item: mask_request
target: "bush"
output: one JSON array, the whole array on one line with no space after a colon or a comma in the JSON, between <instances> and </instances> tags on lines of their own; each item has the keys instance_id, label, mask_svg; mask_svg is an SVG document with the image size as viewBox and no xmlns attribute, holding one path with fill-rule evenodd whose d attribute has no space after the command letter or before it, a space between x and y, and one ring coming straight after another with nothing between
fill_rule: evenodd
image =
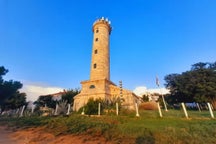
<instances>
[{"instance_id":1,"label":"bush","mask_svg":"<svg viewBox=\"0 0 216 144\"><path fill-rule=\"evenodd\" d=\"M101 99L98 99L94 100L93 98L91 98L87 101L89 102L84 106L85 112L85 114L91 115L98 114L98 106L100 102L101 104ZM101 108L101 113L102 111L102 106Z\"/></svg>"}]
</instances>

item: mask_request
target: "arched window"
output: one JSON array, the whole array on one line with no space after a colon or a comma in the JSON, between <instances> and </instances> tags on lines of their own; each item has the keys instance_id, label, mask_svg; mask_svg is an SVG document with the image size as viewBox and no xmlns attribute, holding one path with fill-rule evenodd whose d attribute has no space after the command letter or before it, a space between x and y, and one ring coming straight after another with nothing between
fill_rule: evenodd
<instances>
[{"instance_id":1,"label":"arched window","mask_svg":"<svg viewBox=\"0 0 216 144\"><path fill-rule=\"evenodd\" d=\"M91 86L88 88L93 89L95 88L95 85L89 85Z\"/></svg>"}]
</instances>

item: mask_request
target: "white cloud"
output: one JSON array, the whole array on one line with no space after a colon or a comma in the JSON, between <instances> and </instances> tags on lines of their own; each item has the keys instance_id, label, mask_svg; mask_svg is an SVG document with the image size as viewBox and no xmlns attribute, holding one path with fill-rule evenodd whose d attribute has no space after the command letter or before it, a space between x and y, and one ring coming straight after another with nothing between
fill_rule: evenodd
<instances>
[{"instance_id":1,"label":"white cloud","mask_svg":"<svg viewBox=\"0 0 216 144\"><path fill-rule=\"evenodd\" d=\"M40 95L44 95L56 93L64 90L62 89L64 88L56 87L46 86L35 84L24 84L22 90L21 88L21 92L25 92L27 95L27 101L36 101Z\"/></svg>"},{"instance_id":2,"label":"white cloud","mask_svg":"<svg viewBox=\"0 0 216 144\"><path fill-rule=\"evenodd\" d=\"M135 88L133 92L134 92L136 95L141 96L145 94L149 94L147 93L151 94L156 93L162 94L166 94L169 93L169 90L165 88L161 88L149 89L147 87L143 86L139 86Z\"/></svg>"},{"instance_id":3,"label":"white cloud","mask_svg":"<svg viewBox=\"0 0 216 144\"><path fill-rule=\"evenodd\" d=\"M147 87L143 86L138 86L140 87L136 87L133 92L138 96L141 96L147 93Z\"/></svg>"},{"instance_id":4,"label":"white cloud","mask_svg":"<svg viewBox=\"0 0 216 144\"><path fill-rule=\"evenodd\" d=\"M164 94L168 94L169 92L169 90L165 88L158 88L156 89L148 89L149 93L155 93Z\"/></svg>"}]
</instances>

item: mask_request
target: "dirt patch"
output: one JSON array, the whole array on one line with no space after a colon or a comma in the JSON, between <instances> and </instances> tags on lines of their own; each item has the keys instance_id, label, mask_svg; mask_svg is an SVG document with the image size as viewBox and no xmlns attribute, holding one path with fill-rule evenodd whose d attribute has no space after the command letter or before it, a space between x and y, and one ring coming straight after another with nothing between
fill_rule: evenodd
<instances>
[{"instance_id":1,"label":"dirt patch","mask_svg":"<svg viewBox=\"0 0 216 144\"><path fill-rule=\"evenodd\" d=\"M10 134L13 132L11 130L4 126L0 126L0 144L17 144L16 141L15 141L10 138Z\"/></svg>"},{"instance_id":2,"label":"dirt patch","mask_svg":"<svg viewBox=\"0 0 216 144\"><path fill-rule=\"evenodd\" d=\"M157 104L156 102L143 102L145 103L141 103L139 107L139 109L146 110L157 110L158 109Z\"/></svg>"},{"instance_id":3,"label":"dirt patch","mask_svg":"<svg viewBox=\"0 0 216 144\"><path fill-rule=\"evenodd\" d=\"M36 128L30 128L16 131L10 135L11 139L18 142L18 144L112 144L112 142L108 141L106 141L106 139L102 137L93 137L89 135L66 135L54 136L53 134L46 132L44 128L42 127L40 127Z\"/></svg>"}]
</instances>

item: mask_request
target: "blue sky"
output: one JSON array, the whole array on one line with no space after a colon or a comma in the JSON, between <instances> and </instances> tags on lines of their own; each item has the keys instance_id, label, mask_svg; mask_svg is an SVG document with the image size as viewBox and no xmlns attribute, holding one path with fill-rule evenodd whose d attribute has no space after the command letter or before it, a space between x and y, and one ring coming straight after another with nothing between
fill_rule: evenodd
<instances>
[{"instance_id":1,"label":"blue sky","mask_svg":"<svg viewBox=\"0 0 216 144\"><path fill-rule=\"evenodd\" d=\"M80 81L89 80L92 42L93 35L92 30L92 25L95 20L103 16L108 17L113 28L110 38L111 80L118 85L119 80L123 80L123 87L132 90L139 86L145 86L149 88L156 88L155 81L156 74L158 76L162 85L164 84L163 76L173 73L180 73L190 69L191 65L198 62L216 62L216 0L137 0L131 1L127 0L121 1L108 0L110 1L96 0L87 1L81 0L77 1L69 0L0 0L0 65L4 66L10 71L5 78L21 81L24 85L31 84L58 87L67 89L81 87Z\"/></svg>"}]
</instances>

